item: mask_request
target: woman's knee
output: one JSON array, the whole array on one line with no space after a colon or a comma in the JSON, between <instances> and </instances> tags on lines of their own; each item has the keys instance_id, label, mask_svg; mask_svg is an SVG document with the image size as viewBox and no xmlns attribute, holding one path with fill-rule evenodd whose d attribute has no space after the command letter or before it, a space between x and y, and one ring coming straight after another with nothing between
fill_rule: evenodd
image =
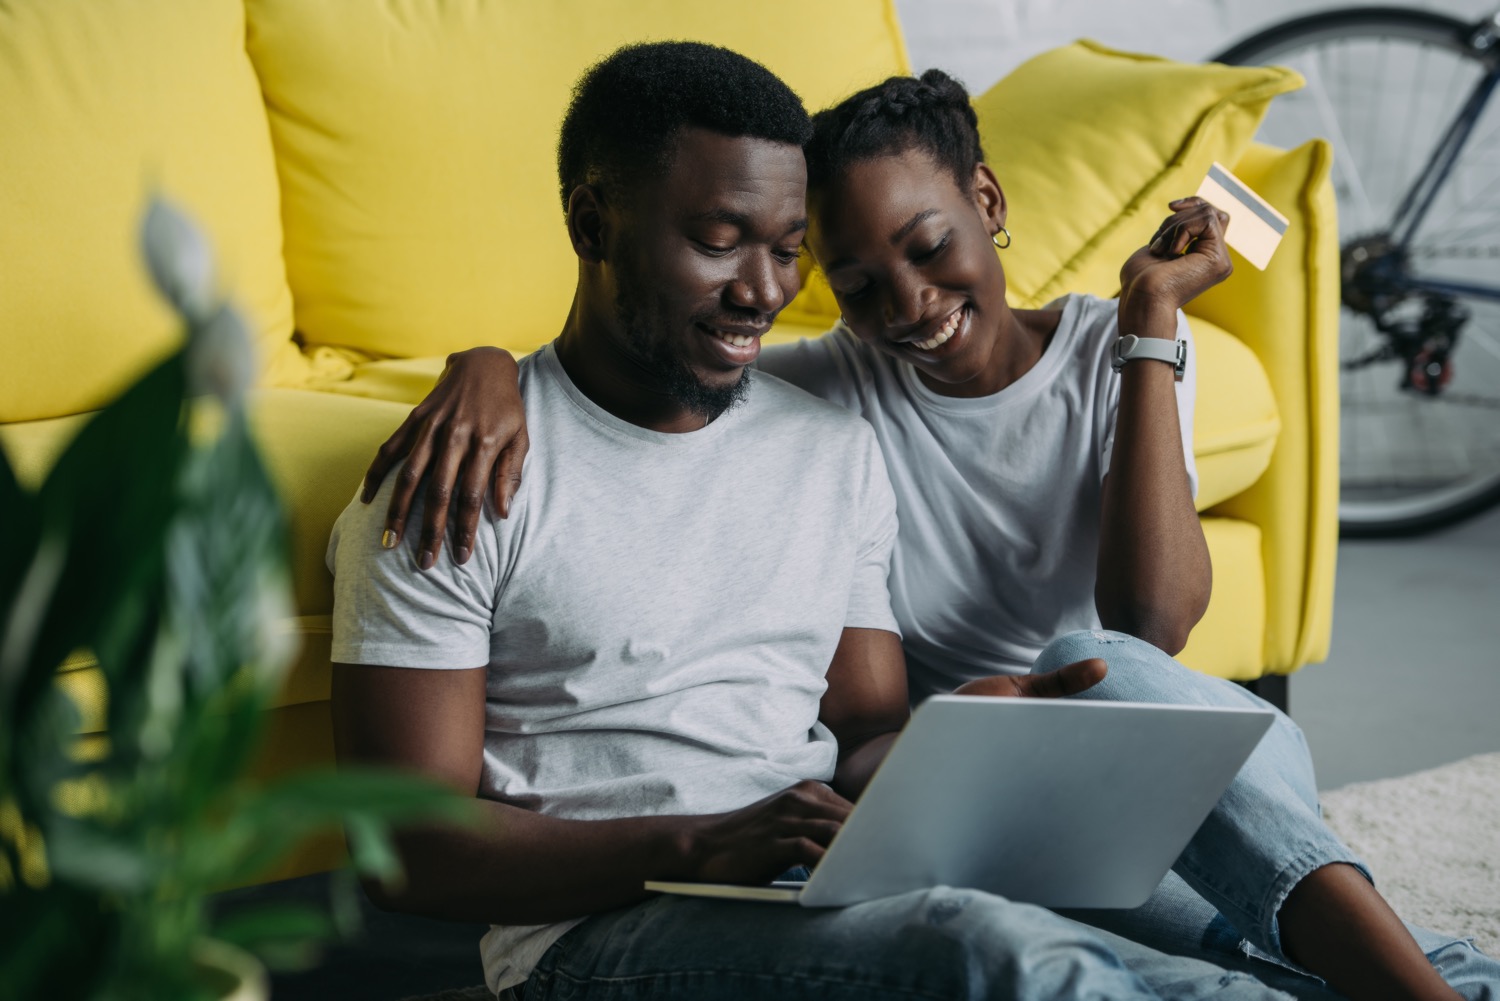
<instances>
[{"instance_id":1,"label":"woman's knee","mask_svg":"<svg viewBox=\"0 0 1500 1001\"><path fill-rule=\"evenodd\" d=\"M1144 645L1140 640L1123 633L1101 629L1097 630L1079 630L1067 633L1054 639L1044 647L1034 663L1030 673L1035 674L1049 673L1072 663L1092 658L1100 658L1108 662L1130 652L1132 647L1138 644Z\"/></svg>"},{"instance_id":2,"label":"woman's knee","mask_svg":"<svg viewBox=\"0 0 1500 1001\"><path fill-rule=\"evenodd\" d=\"M1216 704L1207 687L1218 682L1189 670L1158 648L1127 634L1105 630L1069 632L1046 647L1033 666L1032 674L1047 673L1081 660L1096 658L1105 661L1108 671L1103 681L1083 694L1084 698L1121 701L1203 704Z\"/></svg>"}]
</instances>

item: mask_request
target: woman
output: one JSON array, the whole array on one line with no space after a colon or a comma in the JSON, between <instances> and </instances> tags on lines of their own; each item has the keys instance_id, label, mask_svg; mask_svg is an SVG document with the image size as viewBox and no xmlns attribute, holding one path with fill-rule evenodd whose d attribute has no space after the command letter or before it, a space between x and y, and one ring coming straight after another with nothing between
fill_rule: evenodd
<instances>
[{"instance_id":1,"label":"woman","mask_svg":"<svg viewBox=\"0 0 1500 1001\"><path fill-rule=\"evenodd\" d=\"M760 368L861 414L875 427L897 495L901 522L890 580L893 607L902 628L913 700L989 676L1047 670L1096 656L1109 662L1109 675L1084 697L1221 705L1264 704L1232 685L1188 671L1171 660L1206 607L1211 582L1208 554L1192 499L1192 357L1181 306L1229 274L1223 214L1197 198L1177 201L1153 240L1124 263L1119 302L1073 295L1041 311L1010 310L998 248L1010 247L1004 195L981 150L976 120L963 88L939 71L892 79L816 116L808 159L810 223L807 244L823 267L843 312L838 330L818 340L764 349ZM1244 967L1241 941L1274 963L1301 965L1350 997L1454 997L1428 957L1475 997L1494 996L1497 966L1469 946L1419 931L1420 946L1375 891L1362 866L1321 822L1305 744L1295 726L1282 716L1150 903L1135 912L1087 915L1088 920L1165 950ZM367 479L365 501L400 456L411 454L387 524L389 545L399 537L417 480L427 474L432 496L482 497L493 478L502 516L519 480L523 420L510 356L492 348L454 356L443 381L383 448ZM427 503L421 550L433 554L444 535L447 503ZM472 548L479 503L459 504L454 550L459 559ZM1263 962L1253 973L1302 994L1320 990L1316 981ZM506 441L521 437L493 473L497 448L466 443Z\"/></svg>"}]
</instances>

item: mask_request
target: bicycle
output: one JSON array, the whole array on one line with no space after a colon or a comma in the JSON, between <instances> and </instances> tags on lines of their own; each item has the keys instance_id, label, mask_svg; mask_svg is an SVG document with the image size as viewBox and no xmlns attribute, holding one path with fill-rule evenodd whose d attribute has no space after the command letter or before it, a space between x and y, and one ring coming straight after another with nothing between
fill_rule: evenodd
<instances>
[{"instance_id":1,"label":"bicycle","mask_svg":"<svg viewBox=\"0 0 1500 1001\"><path fill-rule=\"evenodd\" d=\"M1366 7L1334 10L1289 20L1240 41L1213 60L1234 65L1288 65L1306 77L1307 87L1274 102L1256 139L1289 148L1316 136L1330 140L1334 151L1333 180L1339 213L1342 305L1340 329L1340 530L1345 537L1413 534L1445 525L1500 504L1500 102L1490 101L1500 83L1500 10L1476 23L1425 10Z\"/></svg>"}]
</instances>

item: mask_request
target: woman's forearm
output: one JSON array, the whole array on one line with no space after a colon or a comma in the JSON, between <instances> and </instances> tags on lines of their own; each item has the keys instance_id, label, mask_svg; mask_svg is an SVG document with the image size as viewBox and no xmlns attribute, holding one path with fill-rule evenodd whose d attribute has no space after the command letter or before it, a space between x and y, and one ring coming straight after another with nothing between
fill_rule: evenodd
<instances>
[{"instance_id":1,"label":"woman's forearm","mask_svg":"<svg viewBox=\"0 0 1500 1001\"><path fill-rule=\"evenodd\" d=\"M1194 505L1183 457L1174 374L1169 364L1149 360L1130 362L1120 373L1121 382L1113 452L1103 494L1095 602L1102 625L1134 635L1175 655L1206 608L1211 586L1211 568L1206 544ZM1171 339L1176 338L1176 310L1146 303L1121 308L1120 334Z\"/></svg>"}]
</instances>

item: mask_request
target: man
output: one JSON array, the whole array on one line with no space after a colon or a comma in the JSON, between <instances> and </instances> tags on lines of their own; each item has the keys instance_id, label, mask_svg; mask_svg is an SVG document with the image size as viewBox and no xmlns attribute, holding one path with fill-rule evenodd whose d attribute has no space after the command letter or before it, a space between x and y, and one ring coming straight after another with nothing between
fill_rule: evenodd
<instances>
[{"instance_id":1,"label":"man","mask_svg":"<svg viewBox=\"0 0 1500 1001\"><path fill-rule=\"evenodd\" d=\"M580 263L576 297L558 340L520 366L531 443L526 477L504 520L487 515L465 562L440 549L415 572L417 544L376 540L383 504L351 504L336 526L329 557L336 576L333 711L340 760L413 767L483 801L480 830L412 829L400 837L405 889L370 891L388 907L493 924L482 946L489 987L531 1000L558 996L745 997L1275 997L1256 981L1192 960L1171 958L1032 906L947 887L826 911L646 895L645 879L759 882L818 860L907 716L904 666L885 582L896 524L893 494L868 425L748 367L771 320L798 288L796 260L804 229L806 114L796 96L764 68L725 50L687 42L623 48L584 75L563 124L558 160L569 235ZM970 691L1064 695L1098 681L1104 665L1089 660L1050 675L999 679Z\"/></svg>"}]
</instances>

